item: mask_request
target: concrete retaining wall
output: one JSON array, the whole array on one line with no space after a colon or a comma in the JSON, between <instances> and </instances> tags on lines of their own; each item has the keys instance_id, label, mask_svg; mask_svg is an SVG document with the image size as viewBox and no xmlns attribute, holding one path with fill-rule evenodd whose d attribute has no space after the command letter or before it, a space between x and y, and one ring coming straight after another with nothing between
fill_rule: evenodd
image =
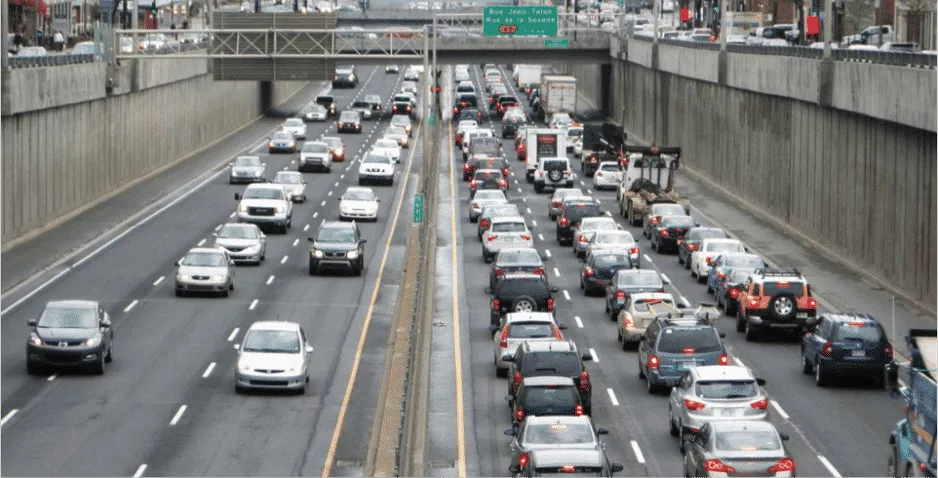
<instances>
[{"instance_id":1,"label":"concrete retaining wall","mask_svg":"<svg viewBox=\"0 0 938 478\"><path fill-rule=\"evenodd\" d=\"M161 78L161 85L141 88L136 92L111 96L91 94L92 99L56 107L47 107L50 100L30 104L21 100L20 107L42 105L42 109L8 116L5 109L2 124L2 240L7 247L12 240L34 231L64 215L91 202L192 152L241 127L262 113L262 86L251 82L214 82L211 77L185 64L173 65L167 59L136 71L146 72L146 78L136 85L153 85ZM104 65L74 65L93 67L68 79L72 66L53 67L62 71L49 73L50 68L20 69L31 77L49 79L53 85L67 85L66 91L103 90ZM271 104L279 104L300 89L305 83L276 83L269 94ZM12 91L21 92L40 87L33 83L18 81ZM189 73L190 78L180 79L180 73ZM154 70L163 72L158 76L152 74ZM52 92L48 84L41 87Z\"/></svg>"}]
</instances>

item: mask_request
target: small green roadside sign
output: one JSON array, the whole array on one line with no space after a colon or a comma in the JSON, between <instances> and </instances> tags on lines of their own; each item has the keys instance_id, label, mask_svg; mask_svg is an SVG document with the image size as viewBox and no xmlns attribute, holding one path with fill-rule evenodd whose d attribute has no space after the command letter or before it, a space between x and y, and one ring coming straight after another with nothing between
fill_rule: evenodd
<instances>
[{"instance_id":1,"label":"small green roadside sign","mask_svg":"<svg viewBox=\"0 0 938 478\"><path fill-rule=\"evenodd\" d=\"M414 197L413 214L413 223L419 224L423 222L424 214L424 197L423 193L416 193Z\"/></svg>"},{"instance_id":2,"label":"small green roadside sign","mask_svg":"<svg viewBox=\"0 0 938 478\"><path fill-rule=\"evenodd\" d=\"M435 120L435 116L434 112L430 112L429 119L429 126L433 127L433 125L434 127L436 122Z\"/></svg>"},{"instance_id":3,"label":"small green roadside sign","mask_svg":"<svg viewBox=\"0 0 938 478\"><path fill-rule=\"evenodd\" d=\"M569 48L569 39L545 39L544 42L545 48Z\"/></svg>"},{"instance_id":4,"label":"small green roadside sign","mask_svg":"<svg viewBox=\"0 0 938 478\"><path fill-rule=\"evenodd\" d=\"M557 6L485 6L483 12L483 36L557 36Z\"/></svg>"}]
</instances>

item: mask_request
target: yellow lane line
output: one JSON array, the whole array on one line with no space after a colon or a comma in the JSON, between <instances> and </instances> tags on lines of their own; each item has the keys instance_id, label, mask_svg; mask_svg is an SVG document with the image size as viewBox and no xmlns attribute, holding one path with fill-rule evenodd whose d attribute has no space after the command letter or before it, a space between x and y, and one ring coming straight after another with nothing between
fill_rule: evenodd
<instances>
[{"instance_id":1,"label":"yellow lane line","mask_svg":"<svg viewBox=\"0 0 938 478\"><path fill-rule=\"evenodd\" d=\"M458 476L462 478L467 476L466 465L465 423L462 372L463 364L461 354L460 325L458 287L458 257L456 219L456 192L453 169L454 158L453 149L453 143L449 140L452 136L452 124L448 122L448 136L444 139L449 145L449 173L451 212L452 288L453 334L456 395L456 408L457 456Z\"/></svg>"},{"instance_id":2,"label":"yellow lane line","mask_svg":"<svg viewBox=\"0 0 938 478\"><path fill-rule=\"evenodd\" d=\"M391 226L378 272L375 284L355 353L351 372L340 409L337 422L327 454L321 477L325 478L330 476L335 459L336 452L351 398L368 332L381 284L387 260L399 217L410 176L410 172L416 148L415 146L410 152L401 188ZM422 123L413 137L419 138ZM428 156L424 151L424 157Z\"/></svg>"}]
</instances>

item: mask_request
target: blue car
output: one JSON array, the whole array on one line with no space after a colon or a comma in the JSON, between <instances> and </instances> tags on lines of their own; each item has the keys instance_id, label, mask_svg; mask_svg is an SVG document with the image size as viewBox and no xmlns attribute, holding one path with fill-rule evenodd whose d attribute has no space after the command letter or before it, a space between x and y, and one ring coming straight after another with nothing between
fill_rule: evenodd
<instances>
[{"instance_id":1,"label":"blue car","mask_svg":"<svg viewBox=\"0 0 938 478\"><path fill-rule=\"evenodd\" d=\"M650 393L655 393L659 388L675 386L680 380L686 369L696 366L713 365L729 365L729 359L723 339L725 334L715 329L710 320L721 316L712 304L703 304L697 309L673 309L671 314L659 314L654 322L649 325L639 344L638 355L639 376L646 380L646 390Z\"/></svg>"},{"instance_id":2,"label":"blue car","mask_svg":"<svg viewBox=\"0 0 938 478\"><path fill-rule=\"evenodd\" d=\"M872 315L852 313L848 314L822 314L816 318L809 318L806 324L811 331L802 337L801 357L803 374L813 374L817 387L825 386L833 376L848 376L871 379L881 388L885 383L885 366L893 360L893 349L881 324Z\"/></svg>"},{"instance_id":3,"label":"blue car","mask_svg":"<svg viewBox=\"0 0 938 478\"><path fill-rule=\"evenodd\" d=\"M736 269L744 269L750 271L767 267L762 258L757 254L738 252L732 253L724 253L718 256L712 263L707 276L707 293L712 294L719 289L720 282L725 279L728 273Z\"/></svg>"}]
</instances>

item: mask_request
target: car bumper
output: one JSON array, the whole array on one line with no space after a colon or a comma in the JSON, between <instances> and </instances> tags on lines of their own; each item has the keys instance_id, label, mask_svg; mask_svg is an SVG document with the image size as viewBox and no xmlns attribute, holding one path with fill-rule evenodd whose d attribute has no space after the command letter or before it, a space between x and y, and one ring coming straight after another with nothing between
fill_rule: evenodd
<instances>
[{"instance_id":1,"label":"car bumper","mask_svg":"<svg viewBox=\"0 0 938 478\"><path fill-rule=\"evenodd\" d=\"M682 374L670 375L662 375L657 371L650 371L646 375L647 378L652 385L658 386L673 387L677 385L681 378Z\"/></svg>"},{"instance_id":2,"label":"car bumper","mask_svg":"<svg viewBox=\"0 0 938 478\"><path fill-rule=\"evenodd\" d=\"M98 361L104 352L102 344L96 347L61 347L49 345L40 345L40 346L29 344L27 347L27 359L32 362L44 364L49 366L66 367L75 367Z\"/></svg>"},{"instance_id":3,"label":"car bumper","mask_svg":"<svg viewBox=\"0 0 938 478\"><path fill-rule=\"evenodd\" d=\"M264 178L256 176L234 176L233 174L230 178L230 183L249 183L262 182Z\"/></svg>"},{"instance_id":4,"label":"car bumper","mask_svg":"<svg viewBox=\"0 0 938 478\"><path fill-rule=\"evenodd\" d=\"M357 132L361 132L362 130L361 126L357 127L351 126L340 125L337 127L337 131L341 133L341 132L352 131Z\"/></svg>"},{"instance_id":5,"label":"car bumper","mask_svg":"<svg viewBox=\"0 0 938 478\"><path fill-rule=\"evenodd\" d=\"M331 162L325 159L319 158L307 158L305 159L301 159L298 165L300 169L323 169L327 168L331 166Z\"/></svg>"},{"instance_id":6,"label":"car bumper","mask_svg":"<svg viewBox=\"0 0 938 478\"><path fill-rule=\"evenodd\" d=\"M610 188L618 186L618 182L610 179L602 178L595 178L594 181L594 186L598 188L602 187L603 188Z\"/></svg>"},{"instance_id":7,"label":"car bumper","mask_svg":"<svg viewBox=\"0 0 938 478\"><path fill-rule=\"evenodd\" d=\"M339 216L343 219L377 219L377 211L348 211L340 210Z\"/></svg>"},{"instance_id":8,"label":"car bumper","mask_svg":"<svg viewBox=\"0 0 938 478\"><path fill-rule=\"evenodd\" d=\"M268 147L269 153L291 153L295 152L295 147L281 146L276 146L274 147Z\"/></svg>"},{"instance_id":9,"label":"car bumper","mask_svg":"<svg viewBox=\"0 0 938 478\"><path fill-rule=\"evenodd\" d=\"M246 250L235 252L225 249L231 259L237 262L256 262L260 260L261 254L260 249L252 250Z\"/></svg>"},{"instance_id":10,"label":"car bumper","mask_svg":"<svg viewBox=\"0 0 938 478\"><path fill-rule=\"evenodd\" d=\"M509 362L504 362L502 359L503 356L509 353L508 348L496 347L495 350L495 365L497 369L501 370L505 370L511 367Z\"/></svg>"},{"instance_id":11,"label":"car bumper","mask_svg":"<svg viewBox=\"0 0 938 478\"><path fill-rule=\"evenodd\" d=\"M823 371L837 375L860 377L880 377L884 376L884 369L886 362L875 360L851 360L847 359L835 360L829 358L819 357Z\"/></svg>"},{"instance_id":12,"label":"car bumper","mask_svg":"<svg viewBox=\"0 0 938 478\"><path fill-rule=\"evenodd\" d=\"M351 269L355 268L358 259L339 258L310 258L310 266L314 268L343 269Z\"/></svg>"},{"instance_id":13,"label":"car bumper","mask_svg":"<svg viewBox=\"0 0 938 478\"><path fill-rule=\"evenodd\" d=\"M235 377L237 386L244 388L261 389L271 390L280 389L290 390L302 388L305 383L305 376L302 374L275 374L258 374L236 371Z\"/></svg>"},{"instance_id":14,"label":"car bumper","mask_svg":"<svg viewBox=\"0 0 938 478\"><path fill-rule=\"evenodd\" d=\"M584 277L584 283L587 287L594 288L604 288L610 283L611 279L598 278L594 276Z\"/></svg>"},{"instance_id":15,"label":"car bumper","mask_svg":"<svg viewBox=\"0 0 938 478\"><path fill-rule=\"evenodd\" d=\"M386 174L364 173L360 173L358 179L368 181L391 181L395 175L391 174Z\"/></svg>"},{"instance_id":16,"label":"car bumper","mask_svg":"<svg viewBox=\"0 0 938 478\"><path fill-rule=\"evenodd\" d=\"M749 410L741 409L732 409L739 413L743 414L728 416L721 416L703 415L688 413L683 413L681 417L681 424L686 429L694 429L699 430L705 423L713 421L767 421L769 418L769 412L766 410L758 414L747 414Z\"/></svg>"},{"instance_id":17,"label":"car bumper","mask_svg":"<svg viewBox=\"0 0 938 478\"><path fill-rule=\"evenodd\" d=\"M786 329L790 330L805 329L808 318L816 316L816 310L808 311L797 311L796 314L803 314L806 316L800 317L796 317L790 320L779 321L769 317L763 317L762 314L768 315L769 311L758 311L755 316L750 310L747 310L748 321L752 324L756 326L775 329Z\"/></svg>"},{"instance_id":18,"label":"car bumper","mask_svg":"<svg viewBox=\"0 0 938 478\"><path fill-rule=\"evenodd\" d=\"M185 280L177 280L175 282L175 289L180 291L191 292L222 292L228 289L227 281L207 281Z\"/></svg>"},{"instance_id":19,"label":"car bumper","mask_svg":"<svg viewBox=\"0 0 938 478\"><path fill-rule=\"evenodd\" d=\"M326 121L327 117L327 115L304 115L304 121L310 122L311 121Z\"/></svg>"},{"instance_id":20,"label":"car bumper","mask_svg":"<svg viewBox=\"0 0 938 478\"><path fill-rule=\"evenodd\" d=\"M239 212L237 217L239 222L243 223L258 224L274 224L285 225L288 221L286 214L279 214L271 216L254 216L247 213L241 213Z\"/></svg>"},{"instance_id":21,"label":"car bumper","mask_svg":"<svg viewBox=\"0 0 938 478\"><path fill-rule=\"evenodd\" d=\"M621 334L624 342L632 342L637 343L641 341L643 336L645 335L646 329L641 329L633 327L624 328L623 326Z\"/></svg>"}]
</instances>

